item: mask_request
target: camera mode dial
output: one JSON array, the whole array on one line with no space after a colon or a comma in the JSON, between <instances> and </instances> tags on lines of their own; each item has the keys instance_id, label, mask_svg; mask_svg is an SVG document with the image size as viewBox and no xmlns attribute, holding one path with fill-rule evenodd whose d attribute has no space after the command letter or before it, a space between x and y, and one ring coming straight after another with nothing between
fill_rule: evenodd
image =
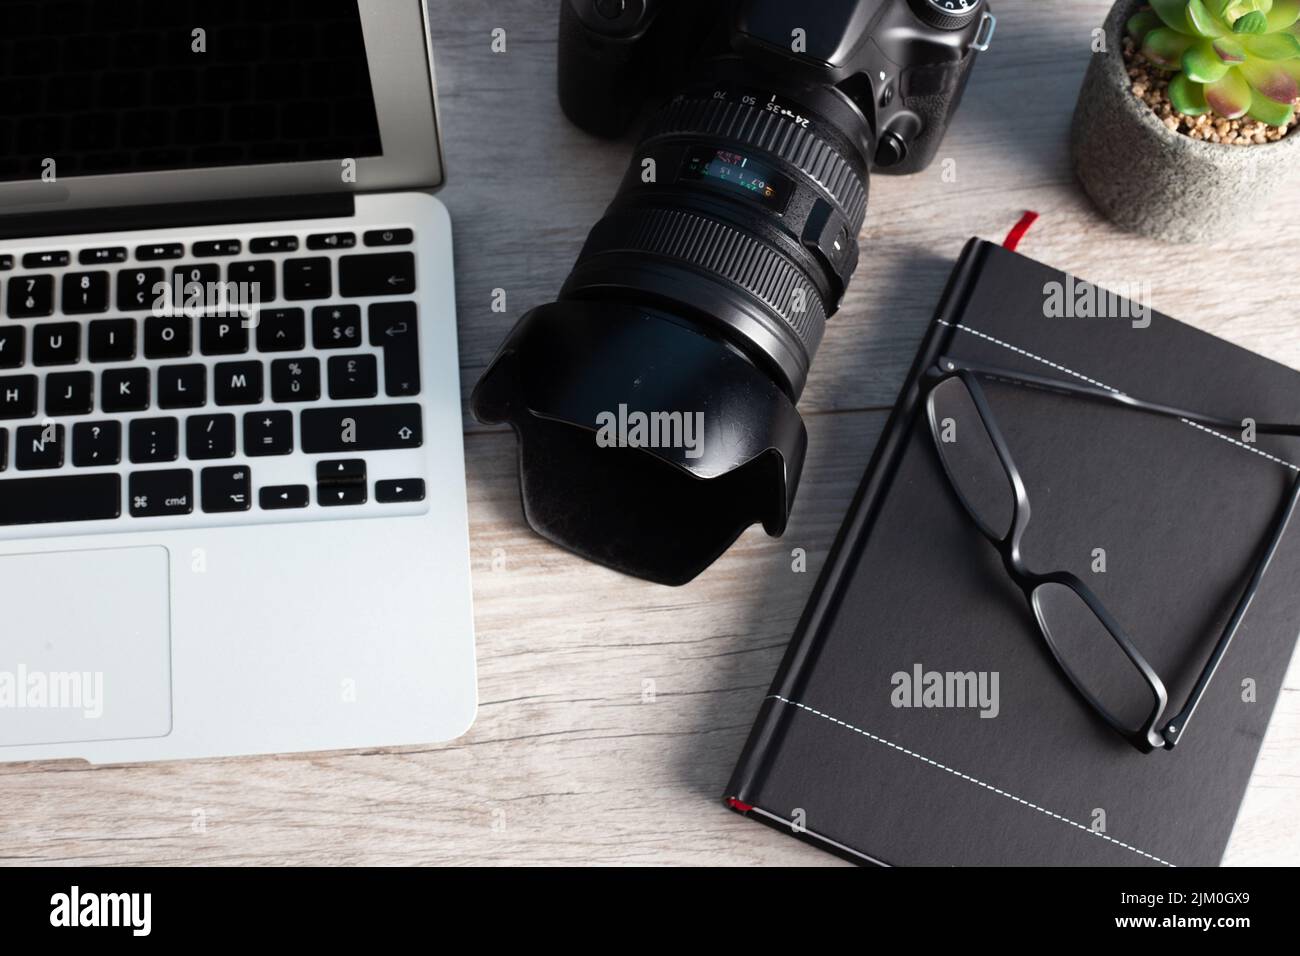
<instances>
[{"instance_id":1,"label":"camera mode dial","mask_svg":"<svg viewBox=\"0 0 1300 956\"><path fill-rule=\"evenodd\" d=\"M959 29L966 26L973 20L984 0L911 0L911 6L921 20L927 24L938 29L949 30Z\"/></svg>"}]
</instances>

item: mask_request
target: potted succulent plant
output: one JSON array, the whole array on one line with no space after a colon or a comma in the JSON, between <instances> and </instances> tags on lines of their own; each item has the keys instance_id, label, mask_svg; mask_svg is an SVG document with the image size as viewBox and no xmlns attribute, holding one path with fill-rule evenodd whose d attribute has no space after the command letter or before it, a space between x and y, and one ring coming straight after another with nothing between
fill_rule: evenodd
<instances>
[{"instance_id":1,"label":"potted succulent plant","mask_svg":"<svg viewBox=\"0 0 1300 956\"><path fill-rule=\"evenodd\" d=\"M1084 188L1102 212L1121 227L1161 239L1184 242L1222 237L1253 220L1261 206L1300 176L1300 133L1294 132L1300 85L1300 0L1118 0L1104 25L1105 45L1090 63L1075 111L1071 140L1072 163Z\"/></svg>"}]
</instances>

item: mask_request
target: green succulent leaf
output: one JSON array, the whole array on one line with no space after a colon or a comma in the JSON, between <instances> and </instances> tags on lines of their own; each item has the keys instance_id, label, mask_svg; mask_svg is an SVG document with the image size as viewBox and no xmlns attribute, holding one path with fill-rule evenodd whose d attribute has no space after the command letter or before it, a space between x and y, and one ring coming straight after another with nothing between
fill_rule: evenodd
<instances>
[{"instance_id":1,"label":"green succulent leaf","mask_svg":"<svg viewBox=\"0 0 1300 956\"><path fill-rule=\"evenodd\" d=\"M1214 15L1222 19L1226 19L1225 15L1229 7L1233 4L1234 0L1206 0L1206 5Z\"/></svg>"},{"instance_id":2,"label":"green succulent leaf","mask_svg":"<svg viewBox=\"0 0 1300 956\"><path fill-rule=\"evenodd\" d=\"M1225 25L1210 12L1201 0L1187 0L1186 18L1198 35L1205 37L1216 37L1224 35L1229 32Z\"/></svg>"},{"instance_id":3,"label":"green succulent leaf","mask_svg":"<svg viewBox=\"0 0 1300 956\"><path fill-rule=\"evenodd\" d=\"M1239 40L1226 36L1214 39L1211 44L1215 53L1224 63L1233 64L1244 62L1246 58L1246 49Z\"/></svg>"},{"instance_id":4,"label":"green succulent leaf","mask_svg":"<svg viewBox=\"0 0 1300 956\"><path fill-rule=\"evenodd\" d=\"M1195 37L1179 33L1171 28L1166 26L1152 31L1145 38L1142 49L1143 55L1158 65L1171 69L1179 69L1184 52L1197 41Z\"/></svg>"},{"instance_id":5,"label":"green succulent leaf","mask_svg":"<svg viewBox=\"0 0 1300 956\"><path fill-rule=\"evenodd\" d=\"M1267 35L1242 37L1242 44L1253 58L1268 60L1285 60L1300 57L1300 39L1291 33L1278 33Z\"/></svg>"},{"instance_id":6,"label":"green succulent leaf","mask_svg":"<svg viewBox=\"0 0 1300 956\"><path fill-rule=\"evenodd\" d=\"M1248 62L1237 67L1256 95L1251 102L1258 99L1260 95L1279 103L1290 106L1300 95L1300 90L1297 86L1296 78L1276 63Z\"/></svg>"},{"instance_id":7,"label":"green succulent leaf","mask_svg":"<svg viewBox=\"0 0 1300 956\"><path fill-rule=\"evenodd\" d=\"M1193 29L1187 18L1187 0L1151 0L1151 7L1166 26L1183 34L1193 35Z\"/></svg>"},{"instance_id":8,"label":"green succulent leaf","mask_svg":"<svg viewBox=\"0 0 1300 956\"><path fill-rule=\"evenodd\" d=\"M1171 80L1168 89L1169 98L1176 111L1188 116L1198 116L1208 112L1209 108L1205 95L1203 86L1188 79L1186 75L1180 73Z\"/></svg>"},{"instance_id":9,"label":"green succulent leaf","mask_svg":"<svg viewBox=\"0 0 1300 956\"><path fill-rule=\"evenodd\" d=\"M1147 34L1153 30L1162 26L1162 22L1156 13L1149 8L1144 8L1128 20L1126 27L1127 33L1134 39L1136 43L1141 44Z\"/></svg>"},{"instance_id":10,"label":"green succulent leaf","mask_svg":"<svg viewBox=\"0 0 1300 956\"><path fill-rule=\"evenodd\" d=\"M1240 34L1263 34L1267 29L1267 19L1265 15L1256 10L1245 14L1237 18L1232 25L1233 32Z\"/></svg>"},{"instance_id":11,"label":"green succulent leaf","mask_svg":"<svg viewBox=\"0 0 1300 956\"><path fill-rule=\"evenodd\" d=\"M1190 46L1182 57L1181 63L1183 74L1193 81L1200 83L1212 83L1220 79L1231 67L1219 57L1210 40L1203 39Z\"/></svg>"},{"instance_id":12,"label":"green succulent leaf","mask_svg":"<svg viewBox=\"0 0 1300 956\"><path fill-rule=\"evenodd\" d=\"M1219 115L1228 119L1236 119L1246 114L1252 104L1252 93L1250 87L1236 68L1229 70L1223 77L1214 83L1205 85L1204 91L1207 104Z\"/></svg>"},{"instance_id":13,"label":"green succulent leaf","mask_svg":"<svg viewBox=\"0 0 1300 956\"><path fill-rule=\"evenodd\" d=\"M1284 30L1293 25L1300 19L1300 0L1275 0L1270 10L1266 12L1267 26L1267 32L1274 33Z\"/></svg>"},{"instance_id":14,"label":"green succulent leaf","mask_svg":"<svg viewBox=\"0 0 1300 956\"><path fill-rule=\"evenodd\" d=\"M1292 120L1294 111L1292 105L1280 103L1264 96L1256 96L1252 100L1248 115L1252 118L1268 125L1282 127L1288 125Z\"/></svg>"}]
</instances>

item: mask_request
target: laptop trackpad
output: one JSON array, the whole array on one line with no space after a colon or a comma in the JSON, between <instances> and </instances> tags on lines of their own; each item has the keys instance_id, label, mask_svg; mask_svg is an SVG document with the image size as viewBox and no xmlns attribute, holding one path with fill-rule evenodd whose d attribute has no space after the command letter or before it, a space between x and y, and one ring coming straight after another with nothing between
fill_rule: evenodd
<instances>
[{"instance_id":1,"label":"laptop trackpad","mask_svg":"<svg viewBox=\"0 0 1300 956\"><path fill-rule=\"evenodd\" d=\"M0 556L0 746L163 736L171 730L169 554L164 547L135 548Z\"/></svg>"}]
</instances>

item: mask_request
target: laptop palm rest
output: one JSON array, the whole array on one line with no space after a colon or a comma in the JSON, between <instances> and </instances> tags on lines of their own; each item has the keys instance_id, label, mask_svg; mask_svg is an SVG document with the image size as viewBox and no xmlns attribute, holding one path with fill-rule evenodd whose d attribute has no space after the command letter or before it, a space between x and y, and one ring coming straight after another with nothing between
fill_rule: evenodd
<instances>
[{"instance_id":1,"label":"laptop palm rest","mask_svg":"<svg viewBox=\"0 0 1300 956\"><path fill-rule=\"evenodd\" d=\"M0 735L0 746L60 743L163 736L171 731L170 579L168 551L160 546L0 556Z\"/></svg>"}]
</instances>

